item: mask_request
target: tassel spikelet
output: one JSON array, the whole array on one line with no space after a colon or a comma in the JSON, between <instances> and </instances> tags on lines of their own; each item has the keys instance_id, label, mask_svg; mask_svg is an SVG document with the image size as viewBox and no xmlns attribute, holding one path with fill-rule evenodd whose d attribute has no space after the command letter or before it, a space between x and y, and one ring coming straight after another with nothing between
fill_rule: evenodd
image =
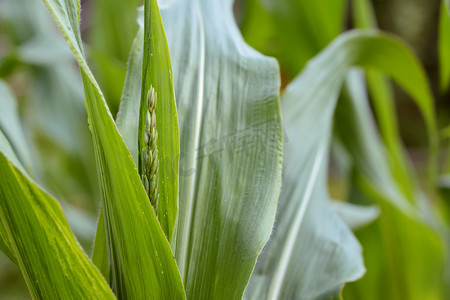
<instances>
[{"instance_id":1,"label":"tassel spikelet","mask_svg":"<svg viewBox=\"0 0 450 300\"><path fill-rule=\"evenodd\" d=\"M158 134L156 128L156 111L155 111L157 99L157 95L153 87L150 87L147 96L147 109L145 127L145 144L142 150L143 163L142 181L150 201L157 215L159 202L158 185L158 155L157 142Z\"/></svg>"}]
</instances>

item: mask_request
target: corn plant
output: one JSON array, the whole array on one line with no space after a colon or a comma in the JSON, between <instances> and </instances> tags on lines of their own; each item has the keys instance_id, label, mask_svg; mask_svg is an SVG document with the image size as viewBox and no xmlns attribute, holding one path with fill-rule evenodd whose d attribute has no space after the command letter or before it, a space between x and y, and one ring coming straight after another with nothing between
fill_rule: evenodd
<instances>
[{"instance_id":1,"label":"corn plant","mask_svg":"<svg viewBox=\"0 0 450 300\"><path fill-rule=\"evenodd\" d=\"M84 162L83 173L97 169L99 210L92 253L78 241L91 238L77 220L71 221L75 208L55 199L57 190L33 152L33 143L22 126L14 94L6 82L0 80L0 249L21 270L32 299L329 299L341 296L344 283L359 280L368 269L367 275L343 291L346 297L358 299L439 299L443 294L441 271L445 259L442 229L403 152L393 109L388 76L413 98L423 116L430 142L427 186L431 189L436 180L439 133L429 83L420 62L405 43L391 35L376 30L372 8L366 0L353 0L356 29L341 34L346 0L302 1L248 1L250 9L241 31L250 45L278 58L282 64L292 60L290 73L301 71L281 92L278 61L254 50L244 40L234 19L231 0L145 0L134 27L125 18L124 41L134 34L120 97L117 90L114 64L108 55L114 51L123 57L123 48L104 35L104 43L118 46L110 50L97 40L87 52L82 41L79 0L42 0L51 15L43 13L36 30L42 38L22 47L0 65L0 74L9 70L8 64L20 61L58 75L52 78L83 89L86 116L72 100L60 112L71 117L51 121L63 124L88 120L92 144L83 140L77 126L60 129L75 136L66 140L55 132L53 137ZM336 202L328 195L327 180L330 154L335 157L343 174L351 183L350 202ZM393 288L373 291L382 280L371 271L377 260L383 261ZM50 34L51 27L42 25L53 17L72 54L60 42L62 36ZM283 46L274 52L264 46L274 33ZM393 250L396 242L407 248L381 255L375 244ZM286 18L286 8L314 18ZM69 62L62 68L54 67L55 52ZM98 82L88 62L90 51L102 83ZM21 3L37 12L44 8L34 0ZM94 158L87 157L77 140L93 148ZM70 57L74 57L79 67L79 77L73 75ZM55 94L66 101L81 91ZM369 94L379 123L379 130L369 107ZM116 119L110 109L116 107L114 98L120 98ZM266 26L263 37L254 33L258 26ZM98 28L93 37L102 38L102 28ZM98 1L98 6L108 7L108 1ZM317 19L325 26L314 28ZM324 11L323 4L335 9ZM373 221L376 227L363 227Z\"/></svg>"}]
</instances>

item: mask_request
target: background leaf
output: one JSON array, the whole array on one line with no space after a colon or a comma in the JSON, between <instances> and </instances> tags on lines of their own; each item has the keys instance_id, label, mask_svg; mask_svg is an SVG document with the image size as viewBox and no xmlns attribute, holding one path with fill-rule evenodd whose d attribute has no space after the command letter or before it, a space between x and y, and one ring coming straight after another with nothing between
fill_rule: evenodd
<instances>
[{"instance_id":1,"label":"background leaf","mask_svg":"<svg viewBox=\"0 0 450 300\"><path fill-rule=\"evenodd\" d=\"M178 178L179 156L180 147L177 112L175 104L175 98L173 85L172 70L169 51L161 17L156 0L145 0L144 11L144 45L142 65L142 78L141 99L139 119L140 123L138 143L139 147L139 156L142 160L142 150L145 144L144 131L147 112L147 99L149 88L154 87L157 96L156 115L156 128L158 135L157 143L159 166L158 184L159 202L157 209L158 219L169 241L172 241L172 234L175 228L178 209ZM140 162L138 171L142 172L142 167Z\"/></svg>"},{"instance_id":2,"label":"background leaf","mask_svg":"<svg viewBox=\"0 0 450 300\"><path fill-rule=\"evenodd\" d=\"M389 36L372 32L352 32L342 35L337 39L318 56L310 62L303 72L287 87L282 97L282 106L283 118L289 142L285 145L284 185L280 199L277 222L271 241L258 262L257 269L247 290L249 298L262 299L292 298L311 299L320 298L337 291L344 282L354 280L361 276L363 272L360 248L348 230L327 206L326 171L329 144L334 111L340 90L350 67L357 65L381 70L392 76L400 85L424 103L431 103L431 96L425 76L416 59L403 44ZM433 112L429 111L431 122Z\"/></svg>"},{"instance_id":3,"label":"background leaf","mask_svg":"<svg viewBox=\"0 0 450 300\"><path fill-rule=\"evenodd\" d=\"M308 61L326 46L344 29L346 0L323 0L319 1L297 0L251 0L245 1L244 10L244 15L241 26L242 33L249 44L265 54L276 57L280 63L283 74L287 77L292 78L302 70Z\"/></svg>"},{"instance_id":4,"label":"background leaf","mask_svg":"<svg viewBox=\"0 0 450 300\"><path fill-rule=\"evenodd\" d=\"M401 182L397 181L391 171L384 147L376 130L376 126L371 114L363 77L360 72L348 76L347 91L339 101L335 116L335 134L351 158L351 167L349 201L360 204L375 203L379 205L381 210L380 217L372 224L355 232L363 247L367 273L360 281L348 284L344 290L345 299L358 299L362 297L370 299L442 299L442 293L443 243L436 223L432 222L430 205L422 198L407 199L401 188ZM431 259L422 260L425 255ZM417 197L424 196L412 192Z\"/></svg>"}]
</instances>

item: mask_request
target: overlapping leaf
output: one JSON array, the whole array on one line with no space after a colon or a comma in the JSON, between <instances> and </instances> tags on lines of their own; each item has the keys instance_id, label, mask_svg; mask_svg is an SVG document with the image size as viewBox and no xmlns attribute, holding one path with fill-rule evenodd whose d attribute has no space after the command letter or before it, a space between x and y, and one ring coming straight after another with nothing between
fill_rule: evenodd
<instances>
[{"instance_id":1,"label":"overlapping leaf","mask_svg":"<svg viewBox=\"0 0 450 300\"><path fill-rule=\"evenodd\" d=\"M157 104L155 109L156 113L156 129L159 137L157 142L159 166L158 173L158 189L159 199L157 208L159 221L167 237L171 242L177 216L178 204L178 190L179 140L178 120L174 93L171 61L165 33L160 14L156 0L146 0L144 7L144 44L142 64L142 81L140 111L139 117L140 123L138 135L139 157L142 158L142 150L145 143L144 132L146 117L148 92L152 87L155 91ZM139 171L142 167L139 163Z\"/></svg>"},{"instance_id":2,"label":"overlapping leaf","mask_svg":"<svg viewBox=\"0 0 450 300\"><path fill-rule=\"evenodd\" d=\"M118 298L129 299L163 299L184 298L184 292L179 273L169 245L152 209L140 180L131 156L118 132L114 122L99 88L86 62L83 51L79 28L79 1L45 0L46 4L64 35L79 64L84 88L89 119L104 196L102 202L105 215L105 223L108 245L108 253L112 270L110 280Z\"/></svg>"},{"instance_id":3,"label":"overlapping leaf","mask_svg":"<svg viewBox=\"0 0 450 300\"><path fill-rule=\"evenodd\" d=\"M244 43L235 24L231 9L232 1L194 1L180 0L159 2L170 49L180 127L180 178L179 199L180 203L178 231L173 244L177 261L183 278L188 299L233 299L241 296L253 269L257 257L268 238L273 222L280 185L281 163L281 123L277 98L279 82L277 65L275 61L260 55Z\"/></svg>"},{"instance_id":4,"label":"overlapping leaf","mask_svg":"<svg viewBox=\"0 0 450 300\"><path fill-rule=\"evenodd\" d=\"M410 51L399 42L391 37L373 32L352 32L341 36L323 52L308 64L303 73L289 85L282 97L282 110L289 143L285 144L284 157L284 188L280 197L278 220L270 243L258 263L257 268L246 294L250 298L283 299L287 298L312 299L322 297L337 290L345 281L353 280L362 275L363 269L360 248L351 233L328 207L326 188L326 164L334 110L341 87L349 68L356 65L378 69L388 74L422 103L431 103L431 97L423 71ZM428 118L432 118L432 111L428 111Z\"/></svg>"},{"instance_id":5,"label":"overlapping leaf","mask_svg":"<svg viewBox=\"0 0 450 300\"><path fill-rule=\"evenodd\" d=\"M33 298L40 299L115 299L114 295L98 270L94 267L78 244L72 233L61 209L55 200L39 188L16 167L7 158L2 151L0 158L0 219L7 235L12 253L20 268Z\"/></svg>"}]
</instances>

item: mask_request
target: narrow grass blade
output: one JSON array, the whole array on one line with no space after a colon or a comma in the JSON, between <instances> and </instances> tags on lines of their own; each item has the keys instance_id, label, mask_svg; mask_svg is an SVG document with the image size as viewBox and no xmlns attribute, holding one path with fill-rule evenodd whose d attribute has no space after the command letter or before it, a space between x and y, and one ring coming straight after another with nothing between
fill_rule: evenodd
<instances>
[{"instance_id":1,"label":"narrow grass blade","mask_svg":"<svg viewBox=\"0 0 450 300\"><path fill-rule=\"evenodd\" d=\"M28 172L32 172L32 157L26 137L19 119L17 103L8 87L4 81L0 79L0 129L3 133L7 137L23 165L26 166Z\"/></svg>"},{"instance_id":2,"label":"narrow grass blade","mask_svg":"<svg viewBox=\"0 0 450 300\"><path fill-rule=\"evenodd\" d=\"M142 67L142 81L138 138L139 170L142 175L142 150L145 144L144 131L147 108L147 100L149 89L153 88L156 94L156 129L158 137L157 141L158 157L158 192L159 196L158 207L155 208L158 213L158 219L169 241L171 241L177 217L178 205L178 171L180 147L177 112L175 102L171 64L169 50L163 25L157 2L156 0L144 0L144 43Z\"/></svg>"},{"instance_id":3,"label":"narrow grass blade","mask_svg":"<svg viewBox=\"0 0 450 300\"><path fill-rule=\"evenodd\" d=\"M142 63L144 40L144 33L142 29L140 29L136 36L131 49L130 54L124 88L121 98L120 105L116 121L118 129L132 156L137 168L138 165L138 128L139 124L138 120L140 99L141 95L142 69Z\"/></svg>"},{"instance_id":4,"label":"narrow grass blade","mask_svg":"<svg viewBox=\"0 0 450 300\"><path fill-rule=\"evenodd\" d=\"M87 64L83 50L79 28L79 1L61 0L44 0L66 39L79 64L83 83L89 120L104 196L102 201L105 217L105 227L108 244L108 253L111 266L110 281L119 299L185 299L184 290L178 270L168 242L161 228L149 202L130 154L116 127L99 87Z\"/></svg>"},{"instance_id":5,"label":"narrow grass blade","mask_svg":"<svg viewBox=\"0 0 450 300\"><path fill-rule=\"evenodd\" d=\"M372 224L358 231L357 235L364 248L364 256L368 272L362 279L348 285L344 291L348 299L357 299L361 298L374 299L384 298L391 299L441 299L441 269L444 264L443 242L438 232L427 216L427 205L418 206L420 202L407 199L394 175L391 171L385 150L376 129L376 125L371 113L362 73L353 71L347 79L348 92L341 97L335 115L335 134L351 158L352 169L350 201L357 203L376 203L382 210L380 217ZM381 290L372 288L377 286L386 286ZM422 260L425 256L431 259ZM422 197L417 193L414 197Z\"/></svg>"},{"instance_id":6,"label":"narrow grass blade","mask_svg":"<svg viewBox=\"0 0 450 300\"><path fill-rule=\"evenodd\" d=\"M189 299L237 299L242 296L257 258L268 238L272 228L281 181L281 157L282 139L281 122L278 99L279 77L276 61L261 55L246 45L239 32L232 11L232 1L210 0L179 0L160 2L161 13L168 40L173 70L174 83L180 128L180 152L179 223L176 237L173 244L177 261Z\"/></svg>"},{"instance_id":7,"label":"narrow grass blade","mask_svg":"<svg viewBox=\"0 0 450 300\"><path fill-rule=\"evenodd\" d=\"M390 75L401 86L421 103L424 109L431 136L435 138L434 116L427 104L433 102L425 75L417 60L404 44L390 36L372 31L354 31L342 35L310 62L303 72L286 88L281 101L284 124L289 141L284 147L284 184L279 203L277 223L270 242L260 258L246 294L253 299L316 299L335 291L346 282L357 279L363 275L362 255L360 247L350 231L329 207L326 182L328 149L331 136L333 116L338 97L349 68L356 66L372 68Z\"/></svg>"},{"instance_id":8,"label":"narrow grass blade","mask_svg":"<svg viewBox=\"0 0 450 300\"><path fill-rule=\"evenodd\" d=\"M393 89L386 77L374 70L366 70L367 81L368 89L370 93L375 113L378 121L380 133L387 148L388 159L390 166L390 170L393 174L396 181L402 192L412 204L418 191L414 176L414 172L412 166L404 154L405 150L402 144L398 127L398 123L396 115L394 94ZM367 0L352 0L352 6L354 9L353 17L355 21L355 27L362 29L373 29L377 28L376 16L371 2ZM434 110L432 102L428 102L426 105L430 110Z\"/></svg>"}]
</instances>

